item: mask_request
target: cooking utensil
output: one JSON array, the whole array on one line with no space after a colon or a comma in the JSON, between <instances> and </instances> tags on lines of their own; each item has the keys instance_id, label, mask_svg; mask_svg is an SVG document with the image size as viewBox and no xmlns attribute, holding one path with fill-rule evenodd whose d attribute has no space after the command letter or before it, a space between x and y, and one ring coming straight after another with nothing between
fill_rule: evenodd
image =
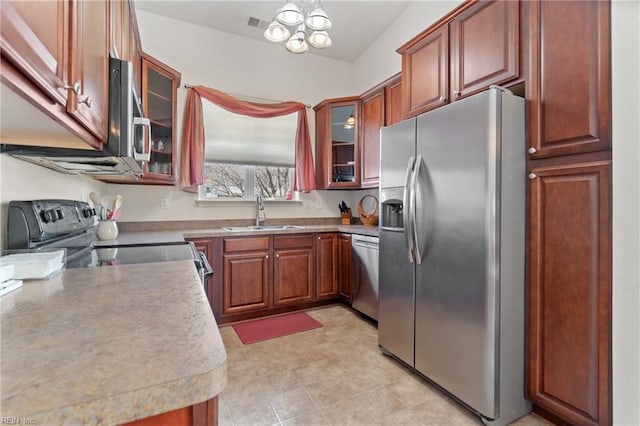
<instances>
[{"instance_id":1,"label":"cooking utensil","mask_svg":"<svg viewBox=\"0 0 640 426\"><path fill-rule=\"evenodd\" d=\"M89 197L92 202L93 202L94 206L97 206L100 202L100 200L96 192L90 192Z\"/></svg>"},{"instance_id":2,"label":"cooking utensil","mask_svg":"<svg viewBox=\"0 0 640 426\"><path fill-rule=\"evenodd\" d=\"M123 197L120 195L118 195L114 198L112 210L112 214L114 214L119 210L122 205L123 201Z\"/></svg>"},{"instance_id":3,"label":"cooking utensil","mask_svg":"<svg viewBox=\"0 0 640 426\"><path fill-rule=\"evenodd\" d=\"M102 220L107 220L108 213L109 197L110 196L104 195L101 200L102 210L101 216Z\"/></svg>"}]
</instances>

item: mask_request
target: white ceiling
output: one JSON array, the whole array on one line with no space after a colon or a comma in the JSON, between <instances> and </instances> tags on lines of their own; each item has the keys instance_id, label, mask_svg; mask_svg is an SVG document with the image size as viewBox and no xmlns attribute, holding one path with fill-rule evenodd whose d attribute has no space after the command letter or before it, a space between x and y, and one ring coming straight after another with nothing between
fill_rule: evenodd
<instances>
[{"instance_id":1,"label":"white ceiling","mask_svg":"<svg viewBox=\"0 0 640 426\"><path fill-rule=\"evenodd\" d=\"M325 49L310 48L309 52L352 63L407 7L411 1L399 0L381 1L347 0L323 0L322 4L334 25L329 32L334 44L330 47ZM247 25L249 17L256 17L269 23L272 19L276 10L283 5L284 1L239 0L233 1L210 0L206 1L184 0L180 1L168 0L136 0L136 9L211 28L255 39L268 43L263 34L264 30L251 27ZM305 5L309 5L309 0L304 0Z\"/></svg>"}]
</instances>

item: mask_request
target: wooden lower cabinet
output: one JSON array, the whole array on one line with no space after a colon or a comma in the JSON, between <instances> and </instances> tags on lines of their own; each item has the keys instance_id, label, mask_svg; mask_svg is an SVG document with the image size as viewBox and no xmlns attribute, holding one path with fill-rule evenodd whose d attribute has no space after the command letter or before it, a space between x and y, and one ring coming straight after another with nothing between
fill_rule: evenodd
<instances>
[{"instance_id":1,"label":"wooden lower cabinet","mask_svg":"<svg viewBox=\"0 0 640 426\"><path fill-rule=\"evenodd\" d=\"M570 424L611 425L611 343L612 339L611 306L611 170L610 151L575 159L555 159L542 165L537 161L530 163L530 226L528 311L529 397L543 414Z\"/></svg>"},{"instance_id":2,"label":"wooden lower cabinet","mask_svg":"<svg viewBox=\"0 0 640 426\"><path fill-rule=\"evenodd\" d=\"M274 257L273 274L273 306L294 305L311 302L314 298L314 274L313 234L283 234L273 236Z\"/></svg>"},{"instance_id":3,"label":"wooden lower cabinet","mask_svg":"<svg viewBox=\"0 0 640 426\"><path fill-rule=\"evenodd\" d=\"M236 253L224 254L223 259L223 314L231 314L258 309L263 309L269 307L269 253L265 251L256 251L258 252Z\"/></svg>"},{"instance_id":4,"label":"wooden lower cabinet","mask_svg":"<svg viewBox=\"0 0 640 426\"><path fill-rule=\"evenodd\" d=\"M299 249L275 250L273 290L274 295L273 306L287 305L304 303L313 301L313 248L301 248Z\"/></svg>"},{"instance_id":5,"label":"wooden lower cabinet","mask_svg":"<svg viewBox=\"0 0 640 426\"><path fill-rule=\"evenodd\" d=\"M195 239L198 248L205 247L210 251L209 260L214 270L214 275L207 282L207 294L217 322L224 323L277 314L298 309L305 309L339 300L338 272L339 268L338 237L335 232L321 233L280 234L242 237Z\"/></svg>"},{"instance_id":6,"label":"wooden lower cabinet","mask_svg":"<svg viewBox=\"0 0 640 426\"><path fill-rule=\"evenodd\" d=\"M339 287L339 296L344 300L351 303L352 299L351 285L352 283L351 252L352 249L351 244L351 234L338 234L338 255L339 259L338 263L339 267L338 277Z\"/></svg>"},{"instance_id":7,"label":"wooden lower cabinet","mask_svg":"<svg viewBox=\"0 0 640 426\"><path fill-rule=\"evenodd\" d=\"M315 241L316 245L316 279L317 299L335 299L338 295L338 247L337 243L338 239L337 234L333 233L318 234Z\"/></svg>"},{"instance_id":8,"label":"wooden lower cabinet","mask_svg":"<svg viewBox=\"0 0 640 426\"><path fill-rule=\"evenodd\" d=\"M218 401L216 397L201 403L164 413L123 424L123 426L218 426Z\"/></svg>"}]
</instances>

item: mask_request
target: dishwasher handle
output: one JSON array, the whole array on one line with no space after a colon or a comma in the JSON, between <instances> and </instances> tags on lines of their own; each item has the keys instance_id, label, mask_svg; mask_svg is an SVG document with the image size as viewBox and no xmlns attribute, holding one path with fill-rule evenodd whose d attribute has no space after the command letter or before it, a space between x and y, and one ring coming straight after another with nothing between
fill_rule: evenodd
<instances>
[{"instance_id":1,"label":"dishwasher handle","mask_svg":"<svg viewBox=\"0 0 640 426\"><path fill-rule=\"evenodd\" d=\"M373 238L371 237L366 239L355 237L353 237L352 244L355 247L361 247L378 250L379 249L379 245L378 238Z\"/></svg>"}]
</instances>

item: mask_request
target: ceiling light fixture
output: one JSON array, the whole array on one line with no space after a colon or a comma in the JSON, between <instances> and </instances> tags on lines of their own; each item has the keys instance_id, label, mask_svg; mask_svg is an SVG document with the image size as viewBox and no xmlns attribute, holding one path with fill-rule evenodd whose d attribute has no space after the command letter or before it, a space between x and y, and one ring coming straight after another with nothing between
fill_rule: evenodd
<instances>
[{"instance_id":1,"label":"ceiling light fixture","mask_svg":"<svg viewBox=\"0 0 640 426\"><path fill-rule=\"evenodd\" d=\"M324 10L319 0L311 0L307 9L312 11L305 16L303 4L304 0L286 0L284 6L276 11L275 17L266 30L264 34L266 39L273 42L280 42L287 40L285 46L288 51L299 54L307 52L309 45L319 49L326 48L332 45L332 41L327 31L331 28L332 23L327 14ZM307 28L312 31L307 38ZM291 30L287 27L295 27L295 30Z\"/></svg>"}]
</instances>

